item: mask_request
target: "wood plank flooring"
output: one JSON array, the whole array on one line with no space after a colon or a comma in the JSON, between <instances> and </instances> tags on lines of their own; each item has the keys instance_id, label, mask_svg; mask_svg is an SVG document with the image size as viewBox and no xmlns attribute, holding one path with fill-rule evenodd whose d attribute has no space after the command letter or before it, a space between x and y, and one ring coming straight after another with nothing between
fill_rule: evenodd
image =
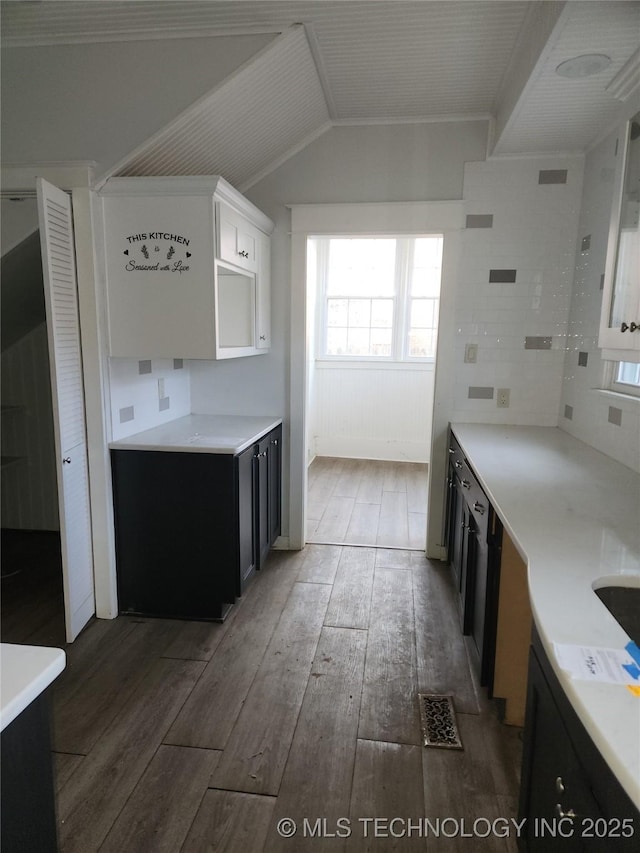
<instances>
[{"instance_id":1,"label":"wood plank flooring","mask_svg":"<svg viewBox=\"0 0 640 853\"><path fill-rule=\"evenodd\" d=\"M93 621L67 650L67 668L51 690L60 852L157 853L350 851L427 850L431 853L516 853L515 829L509 838L468 836L475 819L515 818L519 781L520 731L500 724L495 709L470 673L467 644L459 631L449 568L413 550L310 544L302 552L274 552L224 624L124 617ZM416 692L452 693L464 747L463 752L422 748ZM425 817L435 826L448 817L447 834L425 836ZM277 831L288 818L297 830L289 839Z\"/></svg>"},{"instance_id":2,"label":"wood plank flooring","mask_svg":"<svg viewBox=\"0 0 640 853\"><path fill-rule=\"evenodd\" d=\"M424 550L426 538L427 464L326 457L315 457L308 470L307 510L307 541L313 543L358 545L415 550Z\"/></svg>"}]
</instances>

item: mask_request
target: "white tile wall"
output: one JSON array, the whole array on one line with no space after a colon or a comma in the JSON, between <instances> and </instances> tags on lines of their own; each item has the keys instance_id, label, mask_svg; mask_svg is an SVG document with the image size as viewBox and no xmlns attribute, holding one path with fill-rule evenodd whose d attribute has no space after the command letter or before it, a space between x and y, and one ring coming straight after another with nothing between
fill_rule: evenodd
<instances>
[{"instance_id":1,"label":"white tile wall","mask_svg":"<svg viewBox=\"0 0 640 853\"><path fill-rule=\"evenodd\" d=\"M182 369L175 369L173 359L155 359L151 361L151 373L139 374L139 360L112 358L109 363L110 367L112 438L116 440L170 421L189 414L191 410L190 379L189 362L184 360ZM161 411L158 389L158 379L163 379L165 400L169 398L169 407ZM120 410L133 407L133 419L120 423Z\"/></svg>"},{"instance_id":2,"label":"white tile wall","mask_svg":"<svg viewBox=\"0 0 640 853\"><path fill-rule=\"evenodd\" d=\"M467 214L493 214L493 228L465 229L459 271L456 310L456 373L452 421L557 425L576 246L582 182L583 159L579 158L523 158L466 164L463 195ZM510 407L498 410L495 397L491 400L468 399L469 385L510 389ZM538 184L538 178L541 169L567 169L567 184ZM491 269L516 269L515 283L489 283ZM552 337L551 350L525 350L526 336ZM478 355L476 364L464 364L464 350L466 343L478 344Z\"/></svg>"},{"instance_id":3,"label":"white tile wall","mask_svg":"<svg viewBox=\"0 0 640 853\"><path fill-rule=\"evenodd\" d=\"M640 401L598 391L605 383L607 363L602 360L597 345L598 330L602 298L601 281L605 263L610 213L612 200L616 134L614 133L588 154L585 165L583 198L580 216L572 297L569 320L566 356L564 366L559 426L578 438L635 470L640 471ZM610 405L622 410L621 424L610 423L609 418ZM581 251L582 240L587 235L591 236L589 250ZM589 353L586 366L579 365L579 352ZM564 415L566 405L572 406L572 418L568 420Z\"/></svg>"}]
</instances>

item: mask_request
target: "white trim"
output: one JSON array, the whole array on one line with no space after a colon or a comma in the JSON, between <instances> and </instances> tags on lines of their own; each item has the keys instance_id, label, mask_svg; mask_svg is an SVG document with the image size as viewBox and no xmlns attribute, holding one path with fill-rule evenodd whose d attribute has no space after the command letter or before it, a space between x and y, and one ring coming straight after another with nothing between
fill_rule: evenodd
<instances>
[{"instance_id":1,"label":"white trim","mask_svg":"<svg viewBox=\"0 0 640 853\"><path fill-rule=\"evenodd\" d=\"M36 177L42 177L61 189L66 190L91 187L93 183L93 171L96 165L95 161L44 161L32 163L3 164L0 169L1 183L0 196L5 197L36 197Z\"/></svg>"},{"instance_id":2,"label":"white trim","mask_svg":"<svg viewBox=\"0 0 640 853\"><path fill-rule=\"evenodd\" d=\"M594 393L610 398L620 403L629 403L640 404L640 397L633 394L628 394L608 388L591 388L590 390Z\"/></svg>"},{"instance_id":3,"label":"white trim","mask_svg":"<svg viewBox=\"0 0 640 853\"><path fill-rule=\"evenodd\" d=\"M347 358L341 357L322 356L314 359L315 367L320 370L325 369L383 370L400 371L407 370L433 372L435 368L435 358L427 358L421 359L415 358L405 361L399 361L391 359L382 359L375 357L368 358L358 357Z\"/></svg>"},{"instance_id":4,"label":"white trim","mask_svg":"<svg viewBox=\"0 0 640 853\"><path fill-rule=\"evenodd\" d=\"M457 284L457 266L460 253L461 233L465 226L465 204L461 201L441 201L437 202L420 202L286 205L291 210L291 308L290 329L291 349L290 372L290 458L289 473L290 495L289 535L292 549L301 548L305 541L306 484L308 463L306 441L307 360L312 355L308 353L306 280L307 274L307 238L321 234L354 234L391 233L422 234L435 233L444 234L444 242L433 417L433 428L429 469L429 501L426 550L427 556L442 560L445 554L442 541L444 510L444 487L447 458L447 431L453 405L455 303Z\"/></svg>"}]
</instances>

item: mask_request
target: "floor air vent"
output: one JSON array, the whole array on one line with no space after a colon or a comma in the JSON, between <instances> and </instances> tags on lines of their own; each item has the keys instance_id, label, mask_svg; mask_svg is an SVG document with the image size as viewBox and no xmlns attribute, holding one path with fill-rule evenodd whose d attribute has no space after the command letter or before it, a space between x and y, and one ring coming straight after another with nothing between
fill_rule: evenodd
<instances>
[{"instance_id":1,"label":"floor air vent","mask_svg":"<svg viewBox=\"0 0 640 853\"><path fill-rule=\"evenodd\" d=\"M428 747L435 747L451 749L463 749L458 731L452 697L448 695L432 694L418 694L423 740L423 746Z\"/></svg>"}]
</instances>

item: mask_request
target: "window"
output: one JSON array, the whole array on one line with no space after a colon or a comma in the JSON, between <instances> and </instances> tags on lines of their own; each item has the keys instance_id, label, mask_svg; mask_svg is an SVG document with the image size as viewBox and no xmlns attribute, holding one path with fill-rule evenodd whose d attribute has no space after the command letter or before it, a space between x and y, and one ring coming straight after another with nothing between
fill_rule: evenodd
<instances>
[{"instance_id":1,"label":"window","mask_svg":"<svg viewBox=\"0 0 640 853\"><path fill-rule=\"evenodd\" d=\"M431 360L435 358L443 241L442 235L417 237L398 237L316 238L321 325L318 349L320 358L403 361L416 360Z\"/></svg>"},{"instance_id":2,"label":"window","mask_svg":"<svg viewBox=\"0 0 640 853\"><path fill-rule=\"evenodd\" d=\"M613 379L611 389L623 393L640 396L640 363L624 362L618 362L614 364Z\"/></svg>"}]
</instances>

